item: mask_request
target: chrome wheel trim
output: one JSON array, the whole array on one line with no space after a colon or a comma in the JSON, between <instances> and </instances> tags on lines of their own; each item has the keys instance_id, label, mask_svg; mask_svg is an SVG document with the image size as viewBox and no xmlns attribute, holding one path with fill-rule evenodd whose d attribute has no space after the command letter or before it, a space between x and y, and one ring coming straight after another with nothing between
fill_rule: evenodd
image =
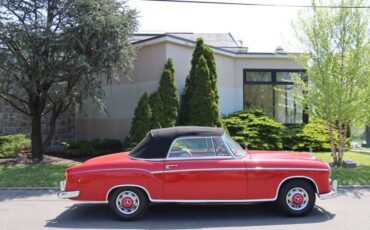
<instances>
[{"instance_id":1,"label":"chrome wheel trim","mask_svg":"<svg viewBox=\"0 0 370 230\"><path fill-rule=\"evenodd\" d=\"M131 191L123 191L117 196L116 201L116 206L119 211L124 214L129 215L134 213L138 210L140 203L140 202L139 198L137 194ZM132 201L132 205L129 207L125 207L123 203L124 200L130 200Z\"/></svg>"},{"instance_id":2,"label":"chrome wheel trim","mask_svg":"<svg viewBox=\"0 0 370 230\"><path fill-rule=\"evenodd\" d=\"M298 211L302 210L307 207L309 201L309 197L307 191L304 189L300 187L297 187L290 189L286 197L286 202L289 208L293 210ZM302 202L298 204L299 203L295 203L294 198L294 196L298 196L302 198Z\"/></svg>"}]
</instances>

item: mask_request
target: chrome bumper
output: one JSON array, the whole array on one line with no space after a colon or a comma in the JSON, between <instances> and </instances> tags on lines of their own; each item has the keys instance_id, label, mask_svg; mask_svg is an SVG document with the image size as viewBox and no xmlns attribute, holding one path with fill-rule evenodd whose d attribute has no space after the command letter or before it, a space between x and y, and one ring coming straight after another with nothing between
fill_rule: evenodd
<instances>
[{"instance_id":1,"label":"chrome bumper","mask_svg":"<svg viewBox=\"0 0 370 230\"><path fill-rule=\"evenodd\" d=\"M323 200L327 199L334 198L337 196L337 182L335 179L331 184L331 191L328 193L323 194L319 194L318 197Z\"/></svg>"},{"instance_id":2,"label":"chrome bumper","mask_svg":"<svg viewBox=\"0 0 370 230\"><path fill-rule=\"evenodd\" d=\"M66 184L65 180L61 181L60 182L60 187L61 191L58 194L58 198L63 199L78 197L80 193L80 191L65 191L65 188Z\"/></svg>"}]
</instances>

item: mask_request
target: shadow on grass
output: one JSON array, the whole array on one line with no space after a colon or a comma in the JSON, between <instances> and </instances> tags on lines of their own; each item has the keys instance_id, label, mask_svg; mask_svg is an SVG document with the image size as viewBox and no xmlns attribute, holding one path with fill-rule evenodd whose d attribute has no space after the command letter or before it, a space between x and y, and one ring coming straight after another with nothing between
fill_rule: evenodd
<instances>
[{"instance_id":1,"label":"shadow on grass","mask_svg":"<svg viewBox=\"0 0 370 230\"><path fill-rule=\"evenodd\" d=\"M301 218L291 218L283 216L273 203L264 203L262 204L238 205L184 205L176 204L154 205L150 207L146 216L139 221L121 221L116 219L107 204L76 204L70 207L54 219L48 221L45 227L60 228L65 228L120 229L124 228L143 229L194 229L220 227L225 228L245 226L268 226L292 224L321 223L332 219L336 216L317 205L310 214Z\"/></svg>"},{"instance_id":2,"label":"shadow on grass","mask_svg":"<svg viewBox=\"0 0 370 230\"><path fill-rule=\"evenodd\" d=\"M356 167L358 168L332 168L332 179L334 179L338 180L338 184L341 185L370 185L370 166L366 165L360 165Z\"/></svg>"}]
</instances>

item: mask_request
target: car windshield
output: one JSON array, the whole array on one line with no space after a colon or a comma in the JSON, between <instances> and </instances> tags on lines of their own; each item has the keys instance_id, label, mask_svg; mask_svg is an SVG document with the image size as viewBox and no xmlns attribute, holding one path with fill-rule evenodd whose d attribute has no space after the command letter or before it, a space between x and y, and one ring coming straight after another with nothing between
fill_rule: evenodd
<instances>
[{"instance_id":1,"label":"car windshield","mask_svg":"<svg viewBox=\"0 0 370 230\"><path fill-rule=\"evenodd\" d=\"M237 157L241 157L245 155L245 150L237 143L230 137L228 135L224 135L224 137L225 141L232 151Z\"/></svg>"}]
</instances>

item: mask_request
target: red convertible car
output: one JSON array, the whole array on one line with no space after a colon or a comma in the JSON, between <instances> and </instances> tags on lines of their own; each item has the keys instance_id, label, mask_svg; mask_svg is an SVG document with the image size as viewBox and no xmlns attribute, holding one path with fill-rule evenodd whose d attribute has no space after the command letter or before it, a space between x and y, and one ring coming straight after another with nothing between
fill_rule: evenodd
<instances>
[{"instance_id":1,"label":"red convertible car","mask_svg":"<svg viewBox=\"0 0 370 230\"><path fill-rule=\"evenodd\" d=\"M314 158L310 153L304 153L277 151L259 151L245 150L225 133L224 129L203 127L176 127L152 130L146 136L131 152L107 155L91 159L81 164L67 169L58 197L81 201L106 201L114 212L122 219L127 220L137 219L143 216L150 203L164 203L168 202L183 203L248 203L276 201L279 206L288 214L295 216L301 216L307 214L315 205L316 195L322 199L333 197L337 194L337 181L330 182L330 168L328 164Z\"/></svg>"}]
</instances>

